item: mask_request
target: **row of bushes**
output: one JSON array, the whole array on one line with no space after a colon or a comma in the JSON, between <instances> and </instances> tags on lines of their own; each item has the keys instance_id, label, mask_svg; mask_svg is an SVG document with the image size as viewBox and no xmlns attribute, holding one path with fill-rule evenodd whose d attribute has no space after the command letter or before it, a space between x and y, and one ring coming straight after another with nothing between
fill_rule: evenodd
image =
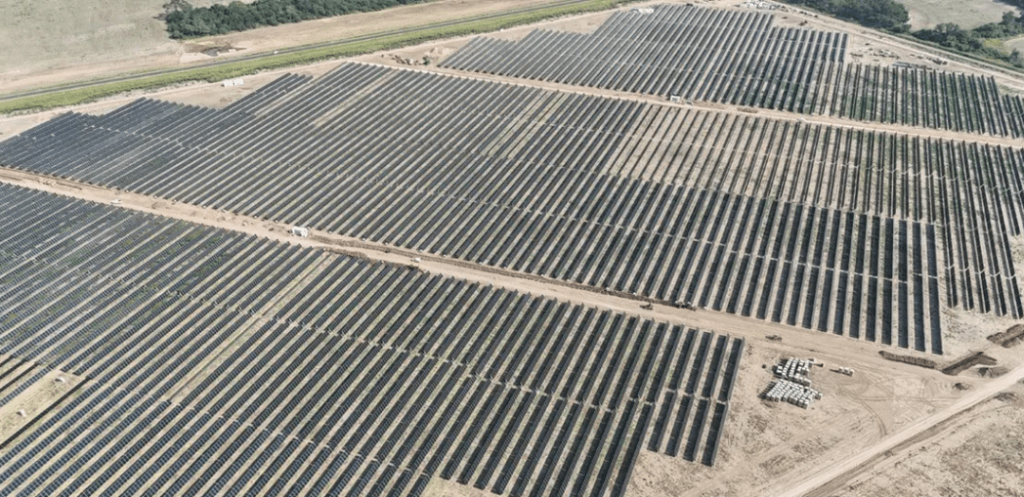
<instances>
[{"instance_id":1,"label":"row of bushes","mask_svg":"<svg viewBox=\"0 0 1024 497\"><path fill-rule=\"evenodd\" d=\"M241 31L264 26L271 26L346 14L379 10L401 5L421 2L423 0L257 0L250 4L235 1L227 5L216 4L210 7L194 8L184 0L173 0L164 5L166 12L164 17L170 37L177 39L222 34L235 31Z\"/></svg>"}]
</instances>

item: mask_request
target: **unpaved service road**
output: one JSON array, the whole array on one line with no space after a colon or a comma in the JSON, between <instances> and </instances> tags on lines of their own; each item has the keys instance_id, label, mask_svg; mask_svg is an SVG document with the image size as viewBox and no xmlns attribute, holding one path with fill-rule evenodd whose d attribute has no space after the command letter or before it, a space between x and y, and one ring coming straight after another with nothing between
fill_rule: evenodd
<instances>
[{"instance_id":1,"label":"unpaved service road","mask_svg":"<svg viewBox=\"0 0 1024 497\"><path fill-rule=\"evenodd\" d=\"M940 423L994 396L1024 379L1024 365L1021 365L1007 374L980 386L974 391L947 407L939 410L932 414L911 423L901 430L881 440L876 444L860 452L837 464L832 464L818 472L813 472L811 477L776 495L776 497L801 497L868 462L873 458L892 449Z\"/></svg>"}]
</instances>

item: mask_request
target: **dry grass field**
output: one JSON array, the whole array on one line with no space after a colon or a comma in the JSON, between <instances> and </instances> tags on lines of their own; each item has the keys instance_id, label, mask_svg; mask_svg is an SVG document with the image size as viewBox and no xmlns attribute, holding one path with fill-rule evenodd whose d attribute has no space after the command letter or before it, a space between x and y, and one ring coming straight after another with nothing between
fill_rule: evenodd
<instances>
[{"instance_id":1,"label":"dry grass field","mask_svg":"<svg viewBox=\"0 0 1024 497\"><path fill-rule=\"evenodd\" d=\"M0 24L0 39L4 40L4 49L0 51L0 64L4 77L78 65L161 55L173 55L183 52L182 44L168 38L163 22L154 17L162 12L163 0L64 0L40 2L27 0L0 0L0 12L4 12L4 20ZM199 6L217 3L211 0L195 0L193 4Z\"/></svg>"},{"instance_id":2,"label":"dry grass field","mask_svg":"<svg viewBox=\"0 0 1024 497\"><path fill-rule=\"evenodd\" d=\"M1017 50L1024 51L1024 37L1016 38L1004 41L1002 44L1003 47L1008 50Z\"/></svg>"},{"instance_id":3,"label":"dry grass field","mask_svg":"<svg viewBox=\"0 0 1024 497\"><path fill-rule=\"evenodd\" d=\"M913 29L922 29L931 28L943 23L955 23L965 28L972 28L990 22L998 22L1004 12L1012 12L1016 10L1013 6L994 0L900 0L906 7L910 15L910 22Z\"/></svg>"},{"instance_id":4,"label":"dry grass field","mask_svg":"<svg viewBox=\"0 0 1024 497\"><path fill-rule=\"evenodd\" d=\"M162 10L163 0L55 0L44 2L25 0L0 0L0 12L4 16L0 26L0 93L43 87L149 69L171 67L209 61L211 57L202 53L206 48L231 46L238 49L218 55L223 58L260 51L268 51L347 38L373 32L396 29L477 16L545 3L552 0L441 0L391 9L257 29L215 37L179 42L168 37L163 22L155 18ZM229 2L225 0L193 0L192 5L201 6Z\"/></svg>"}]
</instances>

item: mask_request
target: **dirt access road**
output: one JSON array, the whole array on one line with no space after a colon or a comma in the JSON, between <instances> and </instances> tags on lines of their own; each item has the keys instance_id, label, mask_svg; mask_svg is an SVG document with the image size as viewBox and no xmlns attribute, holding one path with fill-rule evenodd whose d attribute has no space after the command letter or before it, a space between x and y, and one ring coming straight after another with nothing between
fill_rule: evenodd
<instances>
[{"instance_id":1,"label":"dirt access road","mask_svg":"<svg viewBox=\"0 0 1024 497\"><path fill-rule=\"evenodd\" d=\"M476 283L607 309L658 321L712 330L763 342L766 335L776 334L783 337L787 348L795 355L818 356L829 352L843 357L834 362L843 362L846 358L885 368L898 365L879 357L877 344L853 339L839 338L843 346L837 349L837 337L824 333L810 332L800 328L705 309L687 310L655 303L648 310L641 307L646 301L613 294L606 294L587 286L492 267L315 230L311 230L309 239L289 235L290 224L278 223L138 194L0 167L0 182L101 203L119 200L118 207L257 236L281 242L320 248L364 259L403 265L412 264L415 257L421 260L415 264L421 271L453 277ZM941 373L898 364L918 374L937 375Z\"/></svg>"},{"instance_id":2,"label":"dirt access road","mask_svg":"<svg viewBox=\"0 0 1024 497\"><path fill-rule=\"evenodd\" d=\"M831 464L811 473L809 478L776 495L776 497L800 497L805 496L849 472L855 471L863 465L868 463L874 458L908 441L948 419L990 398L1011 387L1019 381L1024 380L1024 364L1012 370L1007 374L982 385L954 403L908 425L901 430L888 436L869 448L851 456L838 464Z\"/></svg>"}]
</instances>

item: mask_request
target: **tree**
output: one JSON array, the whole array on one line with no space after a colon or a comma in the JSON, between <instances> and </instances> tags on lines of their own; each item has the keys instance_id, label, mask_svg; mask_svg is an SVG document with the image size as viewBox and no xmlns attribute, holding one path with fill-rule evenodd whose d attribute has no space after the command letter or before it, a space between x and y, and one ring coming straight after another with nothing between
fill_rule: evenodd
<instances>
[{"instance_id":1,"label":"tree","mask_svg":"<svg viewBox=\"0 0 1024 497\"><path fill-rule=\"evenodd\" d=\"M1024 68L1024 55L1018 49L1014 49L1009 56L1009 62L1017 67Z\"/></svg>"},{"instance_id":2,"label":"tree","mask_svg":"<svg viewBox=\"0 0 1024 497\"><path fill-rule=\"evenodd\" d=\"M162 7L164 12L156 17L157 19L166 21L168 16L174 13L188 11L192 10L194 7L185 0L170 0L163 4Z\"/></svg>"}]
</instances>

